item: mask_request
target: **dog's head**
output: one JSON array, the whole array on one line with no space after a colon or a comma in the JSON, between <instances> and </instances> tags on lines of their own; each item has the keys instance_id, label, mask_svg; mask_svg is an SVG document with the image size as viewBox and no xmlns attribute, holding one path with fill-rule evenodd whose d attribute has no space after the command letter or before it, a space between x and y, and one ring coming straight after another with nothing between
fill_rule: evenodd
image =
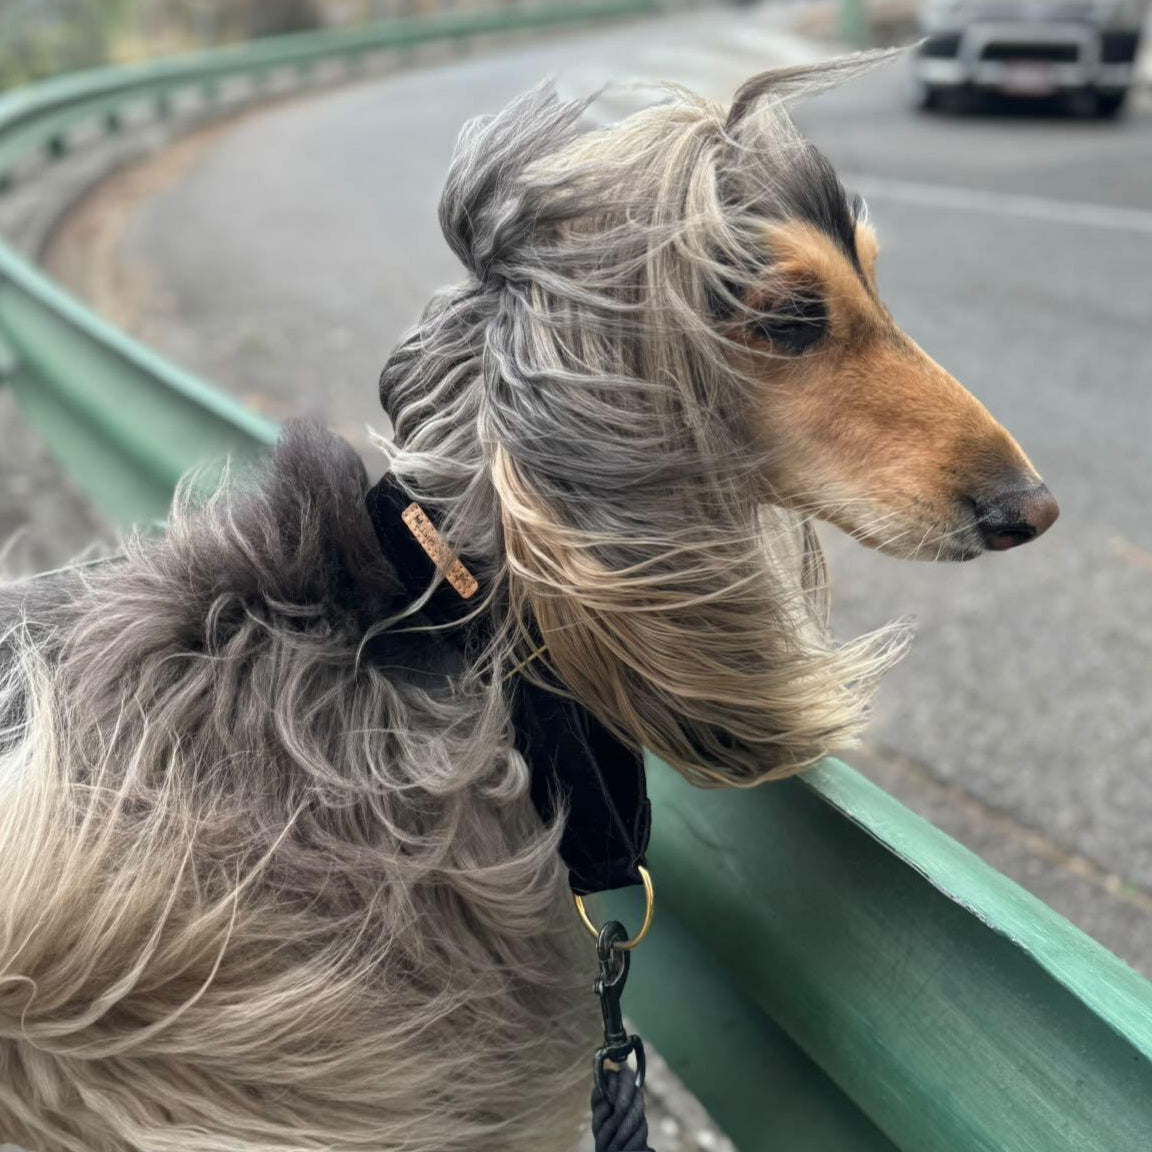
<instances>
[{"instance_id":1,"label":"dog's head","mask_svg":"<svg viewBox=\"0 0 1152 1152\"><path fill-rule=\"evenodd\" d=\"M1024 454L981 405L898 329L876 293L876 237L826 161L797 132L786 112L785 98L844 69L837 65L757 76L726 110L684 93L606 129L582 132L583 103L564 103L544 87L464 130L440 205L444 233L473 278L438 297L386 367L381 392L397 432L397 466L422 493L443 491L445 509L467 531L452 542L470 555L490 553L506 577L511 631L523 638L542 631L554 672L606 723L664 756L693 779L737 783L794 771L843 743L858 730L872 684L900 652L904 638L892 630L837 646L825 630L823 567L811 520L823 518L892 555L959 559L1022 542L1050 526L1057 508Z\"/></svg>"},{"instance_id":2,"label":"dog's head","mask_svg":"<svg viewBox=\"0 0 1152 1152\"><path fill-rule=\"evenodd\" d=\"M826 159L809 144L781 127L778 113L757 124L757 103L774 92L772 77L756 77L739 92L727 119L727 130L747 151L750 164L730 181L746 212L762 223L759 246L744 257L745 276L715 295L718 316L750 354L750 373L761 383L759 432L765 452L765 475L772 498L836 524L864 543L899 557L962 560L1025 543L1047 530L1058 516L1057 504L1014 439L973 396L901 331L881 300L877 286L877 240L861 200L847 195ZM766 137L774 176L766 184L755 153Z\"/></svg>"}]
</instances>

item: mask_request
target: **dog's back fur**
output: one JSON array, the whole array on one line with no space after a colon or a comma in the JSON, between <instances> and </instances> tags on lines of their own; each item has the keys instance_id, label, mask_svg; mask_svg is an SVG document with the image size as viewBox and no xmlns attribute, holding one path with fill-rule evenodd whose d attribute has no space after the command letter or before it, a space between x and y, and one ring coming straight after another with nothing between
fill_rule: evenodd
<instances>
[{"instance_id":1,"label":"dog's back fur","mask_svg":"<svg viewBox=\"0 0 1152 1152\"><path fill-rule=\"evenodd\" d=\"M287 434L260 482L196 512L178 507L165 539L134 543L124 559L67 579L35 602L9 588L3 682L0 841L0 1136L36 1149L93 1152L295 1149L515 1150L560 1145L576 1130L572 1086L585 1074L593 1040L587 943L576 942L553 833L540 825L526 797L526 767L498 730L507 723L486 697L469 710L444 676L453 654L432 635L392 629L381 659L364 659L360 644L371 626L408 606L364 511L365 470L349 448L316 428L298 427Z\"/></svg>"}]
</instances>

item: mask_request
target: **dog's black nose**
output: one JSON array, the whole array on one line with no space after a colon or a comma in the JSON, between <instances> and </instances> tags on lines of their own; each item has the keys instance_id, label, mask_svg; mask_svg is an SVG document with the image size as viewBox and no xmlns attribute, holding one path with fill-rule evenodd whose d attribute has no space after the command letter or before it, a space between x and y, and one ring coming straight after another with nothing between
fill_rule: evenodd
<instances>
[{"instance_id":1,"label":"dog's black nose","mask_svg":"<svg viewBox=\"0 0 1152 1152\"><path fill-rule=\"evenodd\" d=\"M979 525L986 547L991 550L1007 550L1028 542L1042 534L1054 523L1059 514L1059 507L1046 485L1042 483L1030 488L1005 491L990 499L977 502Z\"/></svg>"}]
</instances>

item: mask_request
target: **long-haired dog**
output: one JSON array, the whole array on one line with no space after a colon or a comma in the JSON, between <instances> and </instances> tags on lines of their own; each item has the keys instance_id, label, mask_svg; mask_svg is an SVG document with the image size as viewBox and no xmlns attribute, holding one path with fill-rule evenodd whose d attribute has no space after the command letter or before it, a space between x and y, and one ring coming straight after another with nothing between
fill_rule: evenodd
<instances>
[{"instance_id":1,"label":"long-haired dog","mask_svg":"<svg viewBox=\"0 0 1152 1152\"><path fill-rule=\"evenodd\" d=\"M582 1119L597 1019L589 984L593 955L566 896L556 828L537 818L510 731L508 699L517 678L548 673L621 739L648 748L702 785L746 785L796 772L854 737L873 684L903 645L895 630L836 646L825 628L823 569L811 520L820 517L892 555L963 560L1042 533L1057 510L1024 453L982 406L899 330L877 296L874 233L823 157L791 125L785 99L834 75L831 67L760 74L724 109L682 93L609 129L581 130L583 108L541 88L464 129L440 205L442 228L469 275L437 296L385 365L380 392L393 426L388 464L480 578L488 641L463 656L421 618L365 515L366 471L348 447L314 427L291 429L258 477L232 481L206 502L181 495L164 537L133 539L120 560L5 590L0 738L0 1137L43 1152L537 1152L569 1149Z\"/></svg>"}]
</instances>

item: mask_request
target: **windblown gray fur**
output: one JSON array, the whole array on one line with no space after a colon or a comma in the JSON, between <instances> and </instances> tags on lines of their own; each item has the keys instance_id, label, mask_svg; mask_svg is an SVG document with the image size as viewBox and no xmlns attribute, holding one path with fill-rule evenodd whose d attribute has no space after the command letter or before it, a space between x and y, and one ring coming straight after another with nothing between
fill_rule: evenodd
<instances>
[{"instance_id":1,"label":"windblown gray fur","mask_svg":"<svg viewBox=\"0 0 1152 1152\"><path fill-rule=\"evenodd\" d=\"M764 510L748 433L750 373L714 324L718 296L735 308L759 217L788 214L826 167L793 131L779 100L816 74L758 78L757 108L737 118L684 94L607 132L580 135L582 104L561 102L545 87L464 130L440 209L445 235L470 272L468 282L437 297L384 369L381 394L395 427L391 466L446 522L453 544L477 559L499 630L492 646L464 666L436 634L420 628L364 513L365 472L348 448L314 427L291 428L259 479L234 478L204 507L182 493L164 538L131 540L123 561L78 572L33 595L21 585L0 593L3 663L0 714L0 1137L46 1152L507 1152L569 1149L582 1111L596 1026L589 944L572 916L556 854L557 829L540 826L508 727L507 676L524 663L540 628L555 672L607 723L701 782L745 784L806 765L856 731L870 684L893 653L885 640L835 648L824 630L815 539L788 514Z\"/></svg>"}]
</instances>

